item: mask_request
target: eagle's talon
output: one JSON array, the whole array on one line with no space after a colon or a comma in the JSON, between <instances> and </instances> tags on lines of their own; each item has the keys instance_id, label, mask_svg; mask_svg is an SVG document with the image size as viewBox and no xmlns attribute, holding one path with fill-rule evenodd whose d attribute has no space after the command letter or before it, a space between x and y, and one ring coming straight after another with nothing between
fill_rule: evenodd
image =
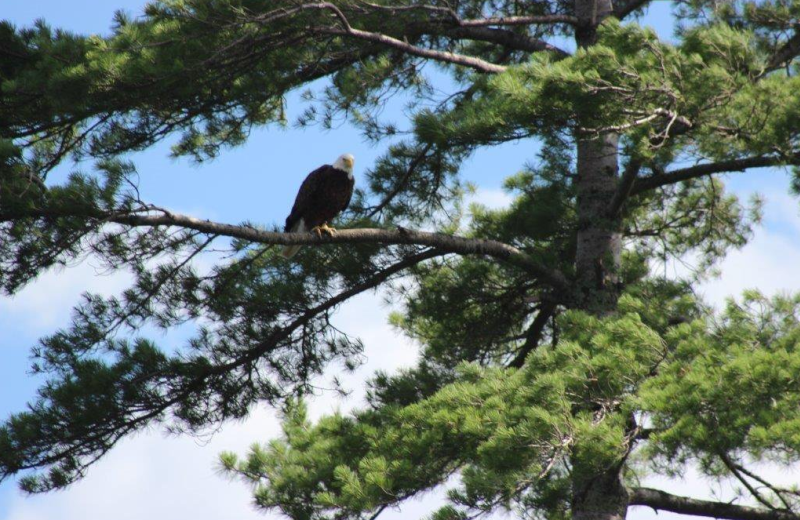
<instances>
[{"instance_id":1,"label":"eagle's talon","mask_svg":"<svg viewBox=\"0 0 800 520\"><path fill-rule=\"evenodd\" d=\"M336 236L336 229L327 225L327 223L323 223L322 225L316 226L310 231L315 232L320 239L324 233L329 236Z\"/></svg>"}]
</instances>

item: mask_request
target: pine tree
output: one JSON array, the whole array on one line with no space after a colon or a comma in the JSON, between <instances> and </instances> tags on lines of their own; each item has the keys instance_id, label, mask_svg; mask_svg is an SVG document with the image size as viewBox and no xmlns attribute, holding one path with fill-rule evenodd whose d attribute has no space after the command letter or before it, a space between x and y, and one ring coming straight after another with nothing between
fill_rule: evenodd
<instances>
[{"instance_id":1,"label":"pine tree","mask_svg":"<svg viewBox=\"0 0 800 520\"><path fill-rule=\"evenodd\" d=\"M799 519L798 491L771 485L749 466L765 459L793 465L800 457L800 298L746 294L717 313L693 295L693 286L728 250L745 244L760 212L725 192L720 174L800 164L800 5L790 0L673 2L678 33L668 42L636 22L649 0L587 0L422 2L201 0L160 0L136 21L119 14L109 38L55 31L43 23L24 30L0 24L0 286L11 295L46 269L93 255L112 269L131 269L136 282L119 297L85 296L70 327L42 339L34 351L35 369L48 377L35 402L0 426L0 479L23 472L22 488L35 493L63 487L78 479L120 439L154 424L194 433L243 416L259 401L284 409L284 436L245 455L222 454L227 470L254 484L257 504L296 519L365 518L460 475L437 519L463 519L504 508L526 517L584 520L624 519L631 504L708 517L739 519ZM233 225L179 215L142 200L130 182L135 170L122 154L146 148L168 135L181 135L172 151L203 161L246 141L249 128L285 120L285 95L320 78L329 78L300 122L329 124L343 115L386 149L342 221L338 235L287 234L248 223ZM356 363L362 344L329 326L330 313L349 298L382 286L403 304L392 323L423 347L419 366L398 374L378 374L370 381L367 408L309 423L302 398L313 379L333 360ZM498 172L515 201L502 211L476 206L465 220L460 164L478 149L518 140L541 144L537 159L521 172ZM738 478L757 507L680 497L636 484L646 472L673 474L691 465L713 479ZM169 353L139 332L143 324L167 329L202 318L202 325L182 351ZM412 99L406 128L396 128L379 117L382 104L397 93ZM67 158L93 158L98 169L53 184L46 174ZM664 279L652 271L659 262L691 255L698 269L683 279ZM206 274L197 273L191 259L211 247L229 247L233 255ZM309 244L291 263L280 258L276 244Z\"/></svg>"}]
</instances>

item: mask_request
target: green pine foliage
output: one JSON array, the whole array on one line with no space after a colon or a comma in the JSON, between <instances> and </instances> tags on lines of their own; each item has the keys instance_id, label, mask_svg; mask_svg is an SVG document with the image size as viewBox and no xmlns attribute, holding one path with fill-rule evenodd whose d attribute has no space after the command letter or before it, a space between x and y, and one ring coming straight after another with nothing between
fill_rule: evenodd
<instances>
[{"instance_id":1,"label":"green pine foliage","mask_svg":"<svg viewBox=\"0 0 800 520\"><path fill-rule=\"evenodd\" d=\"M725 452L797 463L798 421L797 413L800 367L795 350L800 332L800 303L797 298L768 298L751 291L740 304L733 301L717 317L702 311L686 292L673 289L672 301L649 311L650 303L627 295L621 299L618 317L598 319L576 311L559 317L559 341L536 350L521 369L500 369L471 362L456 366L456 380L410 405L381 404L348 416L333 415L311 425L302 404L291 404L285 413L283 438L253 448L241 461L233 452L221 455L224 468L254 484L257 504L278 509L292 518L359 518L362 514L436 486L460 467L460 485L449 492L452 503L433 518L532 504L544 518L560 518L570 480L567 459L576 444L585 447L572 471L589 471L620 459L642 430L628 428L630 420L647 416L654 431L625 472L630 482L665 465L680 473L691 461L700 461L707 476L719 476L718 464L710 462ZM687 320L674 326L660 322L666 317L671 321Z\"/></svg>"},{"instance_id":2,"label":"green pine foliage","mask_svg":"<svg viewBox=\"0 0 800 520\"><path fill-rule=\"evenodd\" d=\"M307 4L284 0L157 0L137 19L118 14L109 37L74 35L40 23L25 29L0 22L0 289L11 296L48 269L93 257L107 269L131 272L132 285L117 296L84 295L68 326L40 340L33 350L33 369L46 380L29 407L0 424L0 479L21 474L21 486L30 493L63 488L76 481L122 438L154 425L193 434L245 416L263 401L283 411L283 435L259 440L247 454L222 454L224 469L251 484L257 505L298 520L362 519L435 488L447 487L449 503L432 514L436 520L466 519L501 509L546 520L621 518L630 502L674 510L636 495L639 479L648 474L674 475L696 466L711 479L738 478L760 504L756 515L800 515L796 491L771 486L746 467L753 461L796 465L800 456L800 298L746 293L717 312L695 296L693 289L727 253L746 244L760 220L761 200L743 201L727 192L720 174L771 166L795 168L800 164L799 4L790 0L674 2L677 31L670 41L635 20L647 1L620 2L586 20L584 0L372 3L352 0ZM243 143L254 126L331 125L346 119L385 152L368 170L339 226L411 237L414 229L432 230L434 242L382 238L309 245L289 263L280 257L271 227L249 222L226 228L207 221L175 221L175 215L140 199L135 168L124 155L178 135L172 154L205 161ZM332 314L351 297L383 287L398 305L390 323L420 346L419 365L395 374L377 373L369 380L367 402L360 410L309 421L305 400L316 378L329 366L358 367L364 345L330 324ZM483 147L525 140L531 147L530 163L494 173L512 202L502 210L464 202L471 188L460 176L461 165ZM68 159L89 159L95 166L59 183L47 174ZM179 347L160 345L151 332L193 327L191 338ZM695 268L680 279L664 279L658 267L677 259L691 259ZM303 90L306 109L296 122L286 120L286 94ZM201 273L194 261L213 247L229 254ZM390 122L382 113L387 102L402 102L406 119ZM578 45L556 49L570 38Z\"/></svg>"}]
</instances>

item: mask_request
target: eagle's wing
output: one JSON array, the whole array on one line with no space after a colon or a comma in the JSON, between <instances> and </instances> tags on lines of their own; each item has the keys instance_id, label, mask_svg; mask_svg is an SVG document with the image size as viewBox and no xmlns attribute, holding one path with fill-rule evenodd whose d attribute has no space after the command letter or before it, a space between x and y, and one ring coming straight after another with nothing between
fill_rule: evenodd
<instances>
[{"instance_id":1,"label":"eagle's wing","mask_svg":"<svg viewBox=\"0 0 800 520\"><path fill-rule=\"evenodd\" d=\"M351 177L349 185L349 189L347 197L342 206L339 210L339 212L341 212L347 209L352 199L352 198L354 191L354 179Z\"/></svg>"},{"instance_id":2,"label":"eagle's wing","mask_svg":"<svg viewBox=\"0 0 800 520\"><path fill-rule=\"evenodd\" d=\"M308 207L315 198L315 192L320 183L320 177L324 174L322 173L331 166L327 165L323 165L310 173L303 182L300 187L290 214L286 220L284 232L290 232L305 213Z\"/></svg>"}]
</instances>

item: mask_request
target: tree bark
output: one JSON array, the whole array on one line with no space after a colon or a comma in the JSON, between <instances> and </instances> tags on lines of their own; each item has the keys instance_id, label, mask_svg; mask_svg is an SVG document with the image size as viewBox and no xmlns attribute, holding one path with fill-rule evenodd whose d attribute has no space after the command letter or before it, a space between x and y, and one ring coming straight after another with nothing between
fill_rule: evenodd
<instances>
[{"instance_id":1,"label":"tree bark","mask_svg":"<svg viewBox=\"0 0 800 520\"><path fill-rule=\"evenodd\" d=\"M615 312L619 295L618 275L621 255L621 228L619 217L607 210L618 188L618 134L606 133L590 139L579 139L577 143L577 209L578 223L575 266L579 308L597 316L605 316ZM612 459L598 466L597 460L588 465L581 455L581 445L577 444L572 454L572 520L625 520L629 499L621 477L622 461ZM583 49L596 43L598 27L602 20L613 14L612 0L575 0L575 13L578 20L575 33L577 45Z\"/></svg>"},{"instance_id":2,"label":"tree bark","mask_svg":"<svg viewBox=\"0 0 800 520\"><path fill-rule=\"evenodd\" d=\"M625 520L629 501L629 494L621 479L621 464L614 464L611 468L597 469L581 468L579 464L573 464L573 483L572 520ZM579 458L581 452L576 450Z\"/></svg>"},{"instance_id":3,"label":"tree bark","mask_svg":"<svg viewBox=\"0 0 800 520\"><path fill-rule=\"evenodd\" d=\"M621 227L619 217L608 212L609 204L616 192L618 184L617 134L604 134L593 140L580 140L577 145L577 202L578 224L575 266L579 309L598 316L606 316L616 311L619 294L619 282L618 275L621 257ZM621 477L622 462L610 459L605 467L587 467L582 463L579 443L572 453L573 479L572 520L625 520L628 503L628 494Z\"/></svg>"},{"instance_id":4,"label":"tree bark","mask_svg":"<svg viewBox=\"0 0 800 520\"><path fill-rule=\"evenodd\" d=\"M597 315L607 315L615 310L619 294L618 282L621 248L621 227L618 216L609 213L608 208L618 189L618 134L606 133L590 139L579 139L577 143L577 207L578 221L576 259L575 264L580 308ZM612 0L575 0L575 11L578 21L575 34L577 45L583 49L595 44L597 39L597 28L602 21L613 13Z\"/></svg>"},{"instance_id":5,"label":"tree bark","mask_svg":"<svg viewBox=\"0 0 800 520\"><path fill-rule=\"evenodd\" d=\"M614 134L604 134L594 139L579 141L577 147L577 203L578 223L575 267L579 306L590 313L601 316L614 312L619 294L619 273L621 249L621 228L619 217L608 212L609 204L616 194L618 182L618 163L617 154L618 136Z\"/></svg>"}]
</instances>

